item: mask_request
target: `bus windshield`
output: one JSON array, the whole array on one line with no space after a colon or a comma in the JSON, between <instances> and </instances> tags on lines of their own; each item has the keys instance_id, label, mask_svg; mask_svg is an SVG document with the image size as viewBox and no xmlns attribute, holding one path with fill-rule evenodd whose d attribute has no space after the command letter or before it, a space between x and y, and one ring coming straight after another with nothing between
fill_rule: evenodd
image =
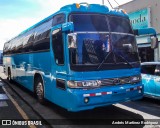
<instances>
[{"instance_id":1,"label":"bus windshield","mask_svg":"<svg viewBox=\"0 0 160 128\"><path fill-rule=\"evenodd\" d=\"M128 19L120 18L121 17L103 15L93 14L71 14L70 19L74 24L76 39L76 48L72 49L70 49L70 57L71 69L76 70L82 71L93 70L100 70L113 69L126 68L139 66L139 60L137 48L136 41L134 36Z\"/></svg>"},{"instance_id":2,"label":"bus windshield","mask_svg":"<svg viewBox=\"0 0 160 128\"><path fill-rule=\"evenodd\" d=\"M108 32L109 30L109 26L111 30L113 32L115 32L128 33L133 34L133 32L130 25L130 21L128 19L116 16L103 15L99 14L71 14L69 17L69 21L72 21L74 24L74 29L76 32L89 31L94 32L92 31L103 32Z\"/></svg>"}]
</instances>

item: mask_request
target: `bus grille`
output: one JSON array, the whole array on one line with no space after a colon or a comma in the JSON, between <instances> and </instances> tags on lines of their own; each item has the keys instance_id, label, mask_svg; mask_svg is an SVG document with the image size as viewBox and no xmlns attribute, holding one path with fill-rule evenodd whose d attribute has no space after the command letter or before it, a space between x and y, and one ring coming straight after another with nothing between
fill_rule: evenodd
<instances>
[{"instance_id":1,"label":"bus grille","mask_svg":"<svg viewBox=\"0 0 160 128\"><path fill-rule=\"evenodd\" d=\"M125 77L123 78L117 78L109 79L105 79L101 80L101 84L102 86L111 85L116 85L127 84L132 83L130 81L130 77Z\"/></svg>"}]
</instances>

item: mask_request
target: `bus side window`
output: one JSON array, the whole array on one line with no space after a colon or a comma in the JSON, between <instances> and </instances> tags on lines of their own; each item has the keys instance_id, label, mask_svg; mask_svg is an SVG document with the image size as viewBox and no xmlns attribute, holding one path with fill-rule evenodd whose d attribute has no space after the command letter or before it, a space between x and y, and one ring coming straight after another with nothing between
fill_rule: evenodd
<instances>
[{"instance_id":1,"label":"bus side window","mask_svg":"<svg viewBox=\"0 0 160 128\"><path fill-rule=\"evenodd\" d=\"M43 33L36 36L33 46L33 50L36 51L41 51L41 50L45 51L50 49L50 40L49 36L50 30L48 30L44 32Z\"/></svg>"},{"instance_id":2,"label":"bus side window","mask_svg":"<svg viewBox=\"0 0 160 128\"><path fill-rule=\"evenodd\" d=\"M59 14L53 17L52 26L57 26L55 25L61 24L65 22L65 14Z\"/></svg>"},{"instance_id":3,"label":"bus side window","mask_svg":"<svg viewBox=\"0 0 160 128\"><path fill-rule=\"evenodd\" d=\"M141 73L150 75L154 75L155 73L156 65L142 65L141 68Z\"/></svg>"},{"instance_id":4,"label":"bus side window","mask_svg":"<svg viewBox=\"0 0 160 128\"><path fill-rule=\"evenodd\" d=\"M58 65L63 65L64 63L64 49L63 40L62 33L60 30L59 32L54 34L53 36L52 34L52 43L53 49L55 60Z\"/></svg>"}]
</instances>

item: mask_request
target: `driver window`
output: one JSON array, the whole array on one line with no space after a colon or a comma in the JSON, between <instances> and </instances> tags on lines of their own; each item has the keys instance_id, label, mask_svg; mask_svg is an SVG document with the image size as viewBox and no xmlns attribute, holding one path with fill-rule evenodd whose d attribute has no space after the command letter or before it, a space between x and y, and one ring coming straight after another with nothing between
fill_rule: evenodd
<instances>
[{"instance_id":1,"label":"driver window","mask_svg":"<svg viewBox=\"0 0 160 128\"><path fill-rule=\"evenodd\" d=\"M56 64L61 65L65 64L64 63L64 48L63 39L62 32L60 31L55 30L55 32L53 31L54 34L52 36L52 44L55 60Z\"/></svg>"}]
</instances>

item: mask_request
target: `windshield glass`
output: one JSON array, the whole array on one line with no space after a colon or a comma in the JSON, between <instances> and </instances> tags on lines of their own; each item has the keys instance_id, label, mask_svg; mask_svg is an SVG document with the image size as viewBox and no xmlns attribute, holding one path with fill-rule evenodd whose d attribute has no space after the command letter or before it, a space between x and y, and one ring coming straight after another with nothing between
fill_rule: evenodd
<instances>
[{"instance_id":1,"label":"windshield glass","mask_svg":"<svg viewBox=\"0 0 160 128\"><path fill-rule=\"evenodd\" d=\"M77 35L77 48L71 50L71 60L72 64L78 64L80 65L85 64L89 65L94 64L98 64L102 62L104 58L109 52L111 49L111 47L109 41L109 36L108 34L100 33L102 34L92 33L80 33L78 34Z\"/></svg>"},{"instance_id":2,"label":"windshield glass","mask_svg":"<svg viewBox=\"0 0 160 128\"><path fill-rule=\"evenodd\" d=\"M103 32L109 31L107 23L107 17L105 15L95 14L72 14L71 16L70 14L69 20L73 22L74 23L74 27L75 31L105 31Z\"/></svg>"},{"instance_id":3,"label":"windshield glass","mask_svg":"<svg viewBox=\"0 0 160 128\"><path fill-rule=\"evenodd\" d=\"M131 28L129 20L127 19L115 16L102 15L94 14L71 14L69 18L69 20L73 22L74 24L74 30L75 30L74 34L76 34L76 48L71 48L70 51L70 55L71 69L76 70L84 71L89 70L99 70L114 69L138 67L140 66L136 42L135 37Z\"/></svg>"},{"instance_id":4,"label":"windshield glass","mask_svg":"<svg viewBox=\"0 0 160 128\"><path fill-rule=\"evenodd\" d=\"M119 56L116 60L117 64L119 62L123 62L122 57L119 57L122 56L123 56L123 59L124 58L129 62L134 62L138 61L138 54L137 47L135 39L135 37L130 35L129 36L127 35L115 34L111 34L112 44L115 55Z\"/></svg>"}]
</instances>

